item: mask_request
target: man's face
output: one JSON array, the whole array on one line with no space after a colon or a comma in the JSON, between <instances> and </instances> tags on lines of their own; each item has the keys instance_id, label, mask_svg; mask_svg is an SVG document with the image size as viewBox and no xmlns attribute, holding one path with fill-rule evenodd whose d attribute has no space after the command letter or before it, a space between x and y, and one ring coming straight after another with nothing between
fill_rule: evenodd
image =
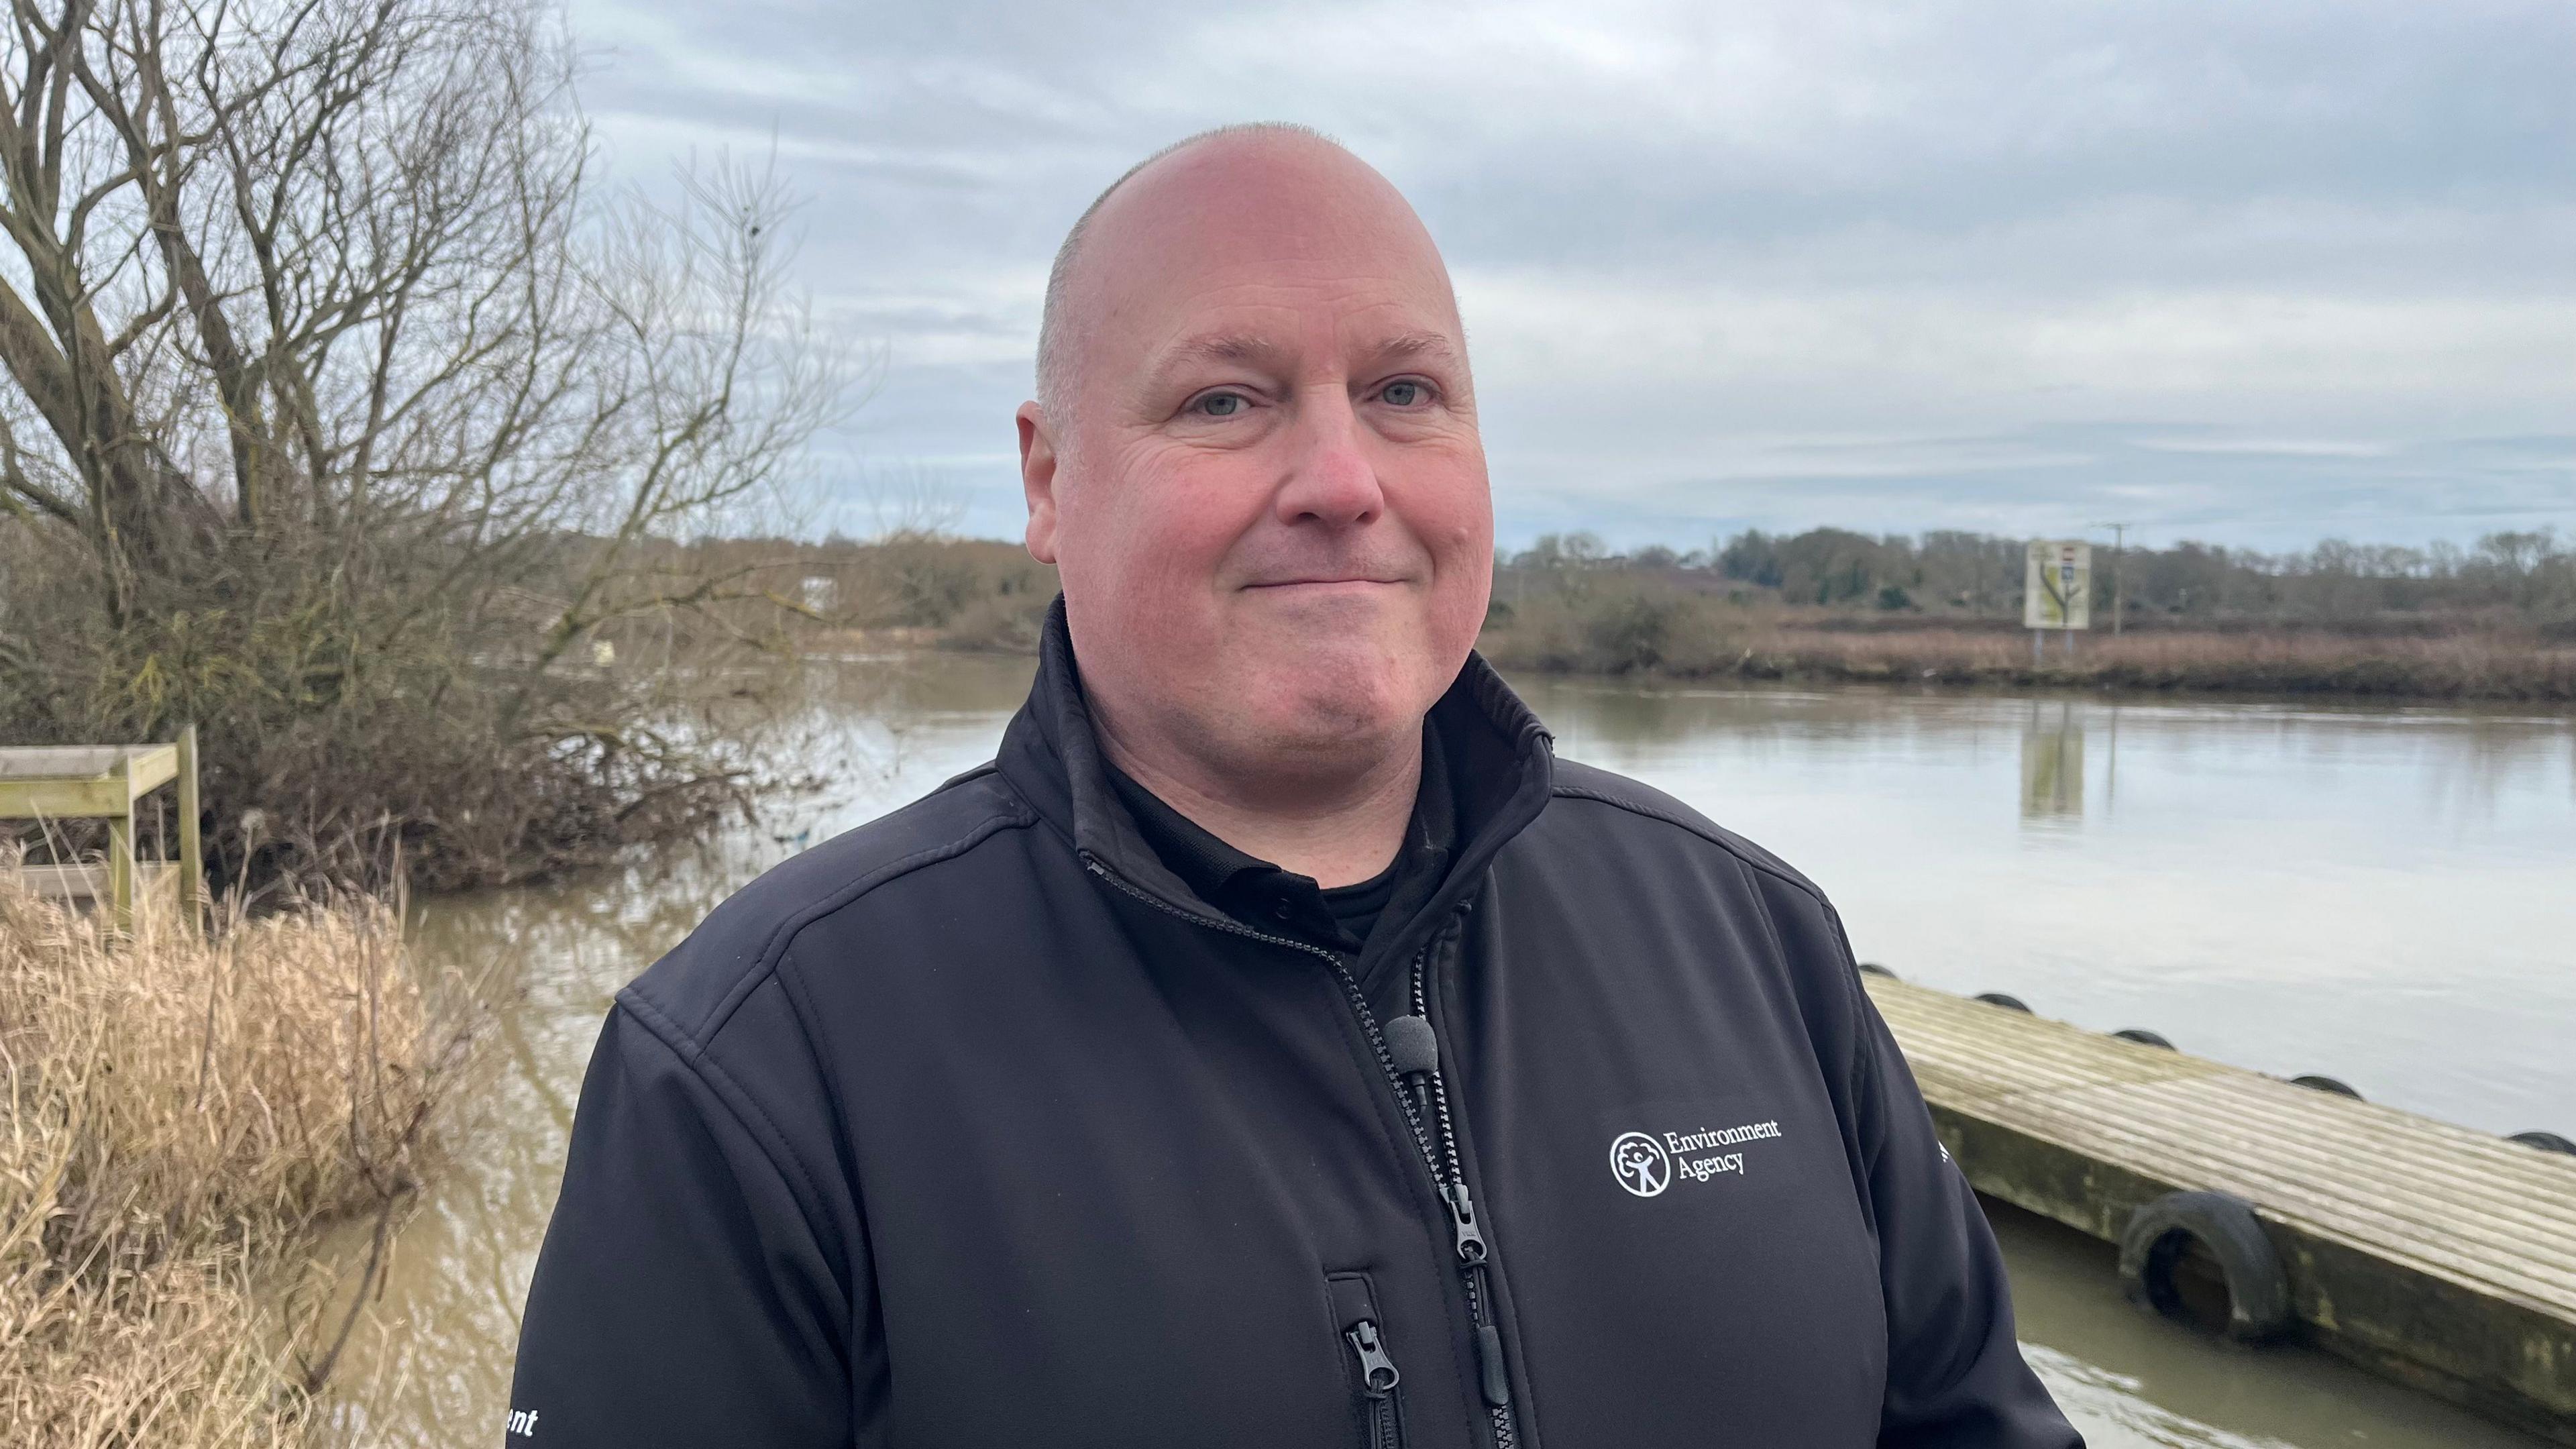
<instances>
[{"instance_id":1,"label":"man's face","mask_svg":"<svg viewBox=\"0 0 2576 1449\"><path fill-rule=\"evenodd\" d=\"M1069 296L1077 361L1057 417L1023 407L1021 425L1031 552L1059 566L1086 688L1128 729L1144 724L1212 760L1280 768L1302 755L1329 771L1335 749L1409 729L1456 675L1486 611L1491 571L1491 504L1461 332L1442 264L1417 220L1384 180L1339 151L1268 137L1211 141L1167 159L1128 182L1096 215Z\"/></svg>"}]
</instances>

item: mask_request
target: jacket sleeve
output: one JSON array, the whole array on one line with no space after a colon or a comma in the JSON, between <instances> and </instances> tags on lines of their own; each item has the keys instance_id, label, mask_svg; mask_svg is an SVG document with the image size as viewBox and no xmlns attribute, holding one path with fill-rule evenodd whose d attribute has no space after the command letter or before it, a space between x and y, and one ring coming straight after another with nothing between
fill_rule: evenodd
<instances>
[{"instance_id":1,"label":"jacket sleeve","mask_svg":"<svg viewBox=\"0 0 2576 1449\"><path fill-rule=\"evenodd\" d=\"M755 1104L713 1063L676 1047L623 1000L610 1013L587 1071L575 1119L562 1189L538 1260L521 1328L505 1449L635 1449L722 1444L762 1449L843 1449L858 1441L845 1325L861 1322L799 1196L795 1169Z\"/></svg>"},{"instance_id":2,"label":"jacket sleeve","mask_svg":"<svg viewBox=\"0 0 2576 1449\"><path fill-rule=\"evenodd\" d=\"M1996 1241L1972 1190L1935 1135L1928 1109L1893 1037L1854 975L1860 1015L1854 1094L1861 1149L1880 1246L1880 1269L1888 1323L1889 1361L1879 1443L1882 1449L2082 1449L2082 1442L2020 1353L2006 1273Z\"/></svg>"}]
</instances>

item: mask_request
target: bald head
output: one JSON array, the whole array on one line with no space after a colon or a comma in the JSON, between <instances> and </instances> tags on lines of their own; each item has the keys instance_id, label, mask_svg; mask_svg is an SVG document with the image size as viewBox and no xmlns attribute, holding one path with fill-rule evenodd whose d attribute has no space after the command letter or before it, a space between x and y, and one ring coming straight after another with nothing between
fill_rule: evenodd
<instances>
[{"instance_id":1,"label":"bald head","mask_svg":"<svg viewBox=\"0 0 2576 1449\"><path fill-rule=\"evenodd\" d=\"M1041 349L1040 400L1021 404L1017 420L1030 552L1057 567L1082 683L1111 759L1156 792L1315 801L1372 780L1410 800L1424 713L1456 677L1486 610L1491 566L1491 502L1463 336L1447 271L1422 222L1387 180L1331 141L1292 127L1236 128L1193 138L1138 167L1101 198L1069 237L1051 278Z\"/></svg>"},{"instance_id":2,"label":"bald head","mask_svg":"<svg viewBox=\"0 0 2576 1449\"><path fill-rule=\"evenodd\" d=\"M1100 307L1113 301L1121 275L1103 287L1100 271L1143 259L1122 252L1119 227L1151 223L1177 209L1185 216L1229 191L1241 200L1257 194L1313 188L1350 193L1392 225L1395 240L1429 261L1445 294L1450 286L1436 247L1398 191L1372 168L1322 132L1292 123L1258 122L1224 126L1185 137L1138 162L1095 198L1070 229L1052 261L1042 312L1035 378L1039 402L1060 420L1070 417Z\"/></svg>"}]
</instances>

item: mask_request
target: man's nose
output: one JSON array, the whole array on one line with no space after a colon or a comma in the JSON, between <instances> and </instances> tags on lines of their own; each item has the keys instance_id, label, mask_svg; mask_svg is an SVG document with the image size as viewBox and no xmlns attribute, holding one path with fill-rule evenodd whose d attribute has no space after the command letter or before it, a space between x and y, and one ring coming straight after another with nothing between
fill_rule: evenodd
<instances>
[{"instance_id":1,"label":"man's nose","mask_svg":"<svg viewBox=\"0 0 2576 1449\"><path fill-rule=\"evenodd\" d=\"M1280 522L1292 524L1311 519L1336 527L1353 527L1373 520L1384 511L1385 499L1373 459L1369 456L1355 409L1344 388L1312 388L1302 400L1294 433L1296 450L1273 505Z\"/></svg>"}]
</instances>

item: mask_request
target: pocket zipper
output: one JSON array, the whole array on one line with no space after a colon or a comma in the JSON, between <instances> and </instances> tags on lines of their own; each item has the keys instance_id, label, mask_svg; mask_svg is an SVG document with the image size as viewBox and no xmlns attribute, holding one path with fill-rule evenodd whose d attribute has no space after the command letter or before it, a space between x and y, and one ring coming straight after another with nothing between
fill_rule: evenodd
<instances>
[{"instance_id":1,"label":"pocket zipper","mask_svg":"<svg viewBox=\"0 0 2576 1449\"><path fill-rule=\"evenodd\" d=\"M1402 1449L1403 1429L1395 1391L1402 1377L1386 1352L1375 1320L1362 1319L1345 1332L1344 1338L1349 1342L1358 1360L1362 1398L1361 1411L1366 1428L1365 1444L1368 1449Z\"/></svg>"},{"instance_id":2,"label":"pocket zipper","mask_svg":"<svg viewBox=\"0 0 2576 1449\"><path fill-rule=\"evenodd\" d=\"M1359 1416L1363 1449L1400 1449L1405 1438L1398 1388L1402 1378L1388 1350L1373 1287L1365 1271L1330 1272L1325 1282L1334 1322L1356 1362L1356 1399L1353 1405Z\"/></svg>"}]
</instances>

